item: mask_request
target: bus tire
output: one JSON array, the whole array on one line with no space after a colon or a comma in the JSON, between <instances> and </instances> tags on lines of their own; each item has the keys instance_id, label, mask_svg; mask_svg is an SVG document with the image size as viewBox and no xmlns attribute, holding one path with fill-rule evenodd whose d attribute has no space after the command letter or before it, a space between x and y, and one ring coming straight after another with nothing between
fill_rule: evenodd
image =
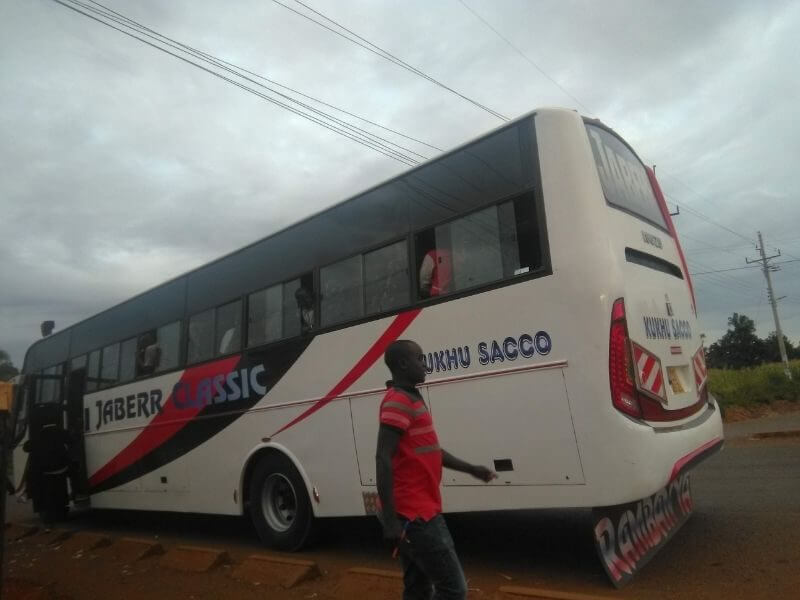
<instances>
[{"instance_id":1,"label":"bus tire","mask_svg":"<svg viewBox=\"0 0 800 600\"><path fill-rule=\"evenodd\" d=\"M258 462L253 473L249 494L249 504L252 521L261 540L268 546L274 549L284 551L296 551L302 548L310 539L314 523L314 516L305 483L300 474L293 464L285 455L276 452L265 455Z\"/></svg>"}]
</instances>

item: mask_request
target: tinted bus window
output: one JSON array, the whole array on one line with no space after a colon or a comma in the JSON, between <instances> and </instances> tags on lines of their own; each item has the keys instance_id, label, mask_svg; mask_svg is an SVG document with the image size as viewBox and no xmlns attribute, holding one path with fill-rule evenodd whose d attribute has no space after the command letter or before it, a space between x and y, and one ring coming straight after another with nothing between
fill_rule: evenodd
<instances>
[{"instance_id":1,"label":"tinted bus window","mask_svg":"<svg viewBox=\"0 0 800 600\"><path fill-rule=\"evenodd\" d=\"M107 387L112 386L117 383L118 379L119 359L119 350L120 344L116 343L108 346L103 349L102 354L101 381L101 387Z\"/></svg>"},{"instance_id":2,"label":"tinted bus window","mask_svg":"<svg viewBox=\"0 0 800 600\"><path fill-rule=\"evenodd\" d=\"M194 363L209 359L213 356L214 342L214 310L210 309L190 317L188 333L187 363Z\"/></svg>"},{"instance_id":3,"label":"tinted bus window","mask_svg":"<svg viewBox=\"0 0 800 600\"><path fill-rule=\"evenodd\" d=\"M134 379L136 370L136 354L137 342L136 338L132 338L121 343L120 350L120 369L119 378L120 382L126 382Z\"/></svg>"},{"instance_id":4,"label":"tinted bus window","mask_svg":"<svg viewBox=\"0 0 800 600\"><path fill-rule=\"evenodd\" d=\"M314 328L314 311L315 295L313 291L313 277L310 273L301 277L251 294L248 298L248 347L254 346L298 335Z\"/></svg>"},{"instance_id":5,"label":"tinted bus window","mask_svg":"<svg viewBox=\"0 0 800 600\"><path fill-rule=\"evenodd\" d=\"M666 224L656 199L645 168L636 156L619 138L607 131L596 126L588 125L586 127L595 161L606 200L611 204L624 209L661 227L666 229Z\"/></svg>"},{"instance_id":6,"label":"tinted bus window","mask_svg":"<svg viewBox=\"0 0 800 600\"><path fill-rule=\"evenodd\" d=\"M320 269L321 305L321 322L323 326L361 317L364 313L362 269L361 255L358 255Z\"/></svg>"},{"instance_id":7,"label":"tinted bus window","mask_svg":"<svg viewBox=\"0 0 800 600\"><path fill-rule=\"evenodd\" d=\"M533 199L530 195L524 195L514 200L484 209L420 233L416 237L419 290L419 298L434 297L527 273L541 265L538 231L535 225Z\"/></svg>"},{"instance_id":8,"label":"tinted bus window","mask_svg":"<svg viewBox=\"0 0 800 600\"><path fill-rule=\"evenodd\" d=\"M390 310L409 303L408 251L406 241L402 241L364 255L366 314L372 314Z\"/></svg>"},{"instance_id":9,"label":"tinted bus window","mask_svg":"<svg viewBox=\"0 0 800 600\"><path fill-rule=\"evenodd\" d=\"M179 365L180 355L180 321L177 321L161 327L157 331L158 357L155 371L163 371L175 368Z\"/></svg>"},{"instance_id":10,"label":"tinted bus window","mask_svg":"<svg viewBox=\"0 0 800 600\"><path fill-rule=\"evenodd\" d=\"M59 403L61 400L61 380L54 377L62 374L62 365L48 367L42 371L42 375L53 376L53 378L40 379L39 384L39 390L37 402L42 403Z\"/></svg>"},{"instance_id":11,"label":"tinted bus window","mask_svg":"<svg viewBox=\"0 0 800 600\"><path fill-rule=\"evenodd\" d=\"M217 308L216 311L216 323L215 346L217 355L222 355L237 352L241 349L241 301L235 301Z\"/></svg>"},{"instance_id":12,"label":"tinted bus window","mask_svg":"<svg viewBox=\"0 0 800 600\"><path fill-rule=\"evenodd\" d=\"M89 354L88 366L87 368L86 391L88 392L97 391L100 377L100 350L95 350Z\"/></svg>"}]
</instances>

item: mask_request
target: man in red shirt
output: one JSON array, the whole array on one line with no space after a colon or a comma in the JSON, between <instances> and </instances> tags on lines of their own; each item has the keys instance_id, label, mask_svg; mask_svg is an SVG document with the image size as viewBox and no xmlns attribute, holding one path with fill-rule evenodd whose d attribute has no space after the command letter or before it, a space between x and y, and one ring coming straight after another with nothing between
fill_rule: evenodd
<instances>
[{"instance_id":1,"label":"man in red shirt","mask_svg":"<svg viewBox=\"0 0 800 600\"><path fill-rule=\"evenodd\" d=\"M399 548L404 570L404 600L428 600L433 597L443 600L464 600L467 594L466 581L442 513L440 486L443 467L467 473L487 483L497 477L496 473L485 467L470 464L453 456L440 447L431 416L416 385L425 381L426 371L423 354L419 345L409 340L397 340L387 348L384 359L393 376L380 407L380 421L376 459L377 486L380 499L384 537Z\"/></svg>"}]
</instances>

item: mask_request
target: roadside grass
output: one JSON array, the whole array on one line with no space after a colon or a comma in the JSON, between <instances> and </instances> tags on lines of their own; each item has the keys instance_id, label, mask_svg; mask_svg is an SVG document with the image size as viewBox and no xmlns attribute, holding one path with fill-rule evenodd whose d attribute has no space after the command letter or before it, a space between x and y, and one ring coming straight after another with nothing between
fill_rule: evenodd
<instances>
[{"instance_id":1,"label":"roadside grass","mask_svg":"<svg viewBox=\"0 0 800 600\"><path fill-rule=\"evenodd\" d=\"M728 406L739 406L744 407L768 404L777 401L800 402L800 360L790 361L790 368L792 375L791 381L785 377L782 363L772 363L750 368L736 370L722 369L709 369L709 390L723 407Z\"/></svg>"}]
</instances>

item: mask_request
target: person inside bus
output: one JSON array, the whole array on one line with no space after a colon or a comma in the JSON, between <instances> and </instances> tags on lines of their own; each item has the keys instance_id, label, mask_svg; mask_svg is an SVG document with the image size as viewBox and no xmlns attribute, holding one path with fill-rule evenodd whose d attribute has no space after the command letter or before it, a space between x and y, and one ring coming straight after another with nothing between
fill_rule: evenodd
<instances>
[{"instance_id":1,"label":"person inside bus","mask_svg":"<svg viewBox=\"0 0 800 600\"><path fill-rule=\"evenodd\" d=\"M440 447L430 412L416 386L425 381L426 371L423 352L419 345L409 340L399 340L389 344L383 359L393 375L379 410L379 429L376 456L376 475L384 537L400 555L403 567L404 599L430 599L433 591L437 599L464 600L467 594L466 580L443 515L440 486L443 467L468 474L487 483L498 476L487 467L471 464L454 456Z\"/></svg>"},{"instance_id":2,"label":"person inside bus","mask_svg":"<svg viewBox=\"0 0 800 600\"><path fill-rule=\"evenodd\" d=\"M314 294L306 287L302 285L295 291L295 297L299 310L301 329L301 333L305 334L312 330L314 326Z\"/></svg>"},{"instance_id":3,"label":"person inside bus","mask_svg":"<svg viewBox=\"0 0 800 600\"><path fill-rule=\"evenodd\" d=\"M452 258L449 250L440 248L431 248L424 256L419 269L419 284L420 296L423 298L433 297L450 292L452 288Z\"/></svg>"},{"instance_id":4,"label":"person inside bus","mask_svg":"<svg viewBox=\"0 0 800 600\"><path fill-rule=\"evenodd\" d=\"M137 375L143 375L152 374L157 368L160 356L160 349L157 343L157 336L155 330L151 330L141 335L138 341L137 358Z\"/></svg>"}]
</instances>

